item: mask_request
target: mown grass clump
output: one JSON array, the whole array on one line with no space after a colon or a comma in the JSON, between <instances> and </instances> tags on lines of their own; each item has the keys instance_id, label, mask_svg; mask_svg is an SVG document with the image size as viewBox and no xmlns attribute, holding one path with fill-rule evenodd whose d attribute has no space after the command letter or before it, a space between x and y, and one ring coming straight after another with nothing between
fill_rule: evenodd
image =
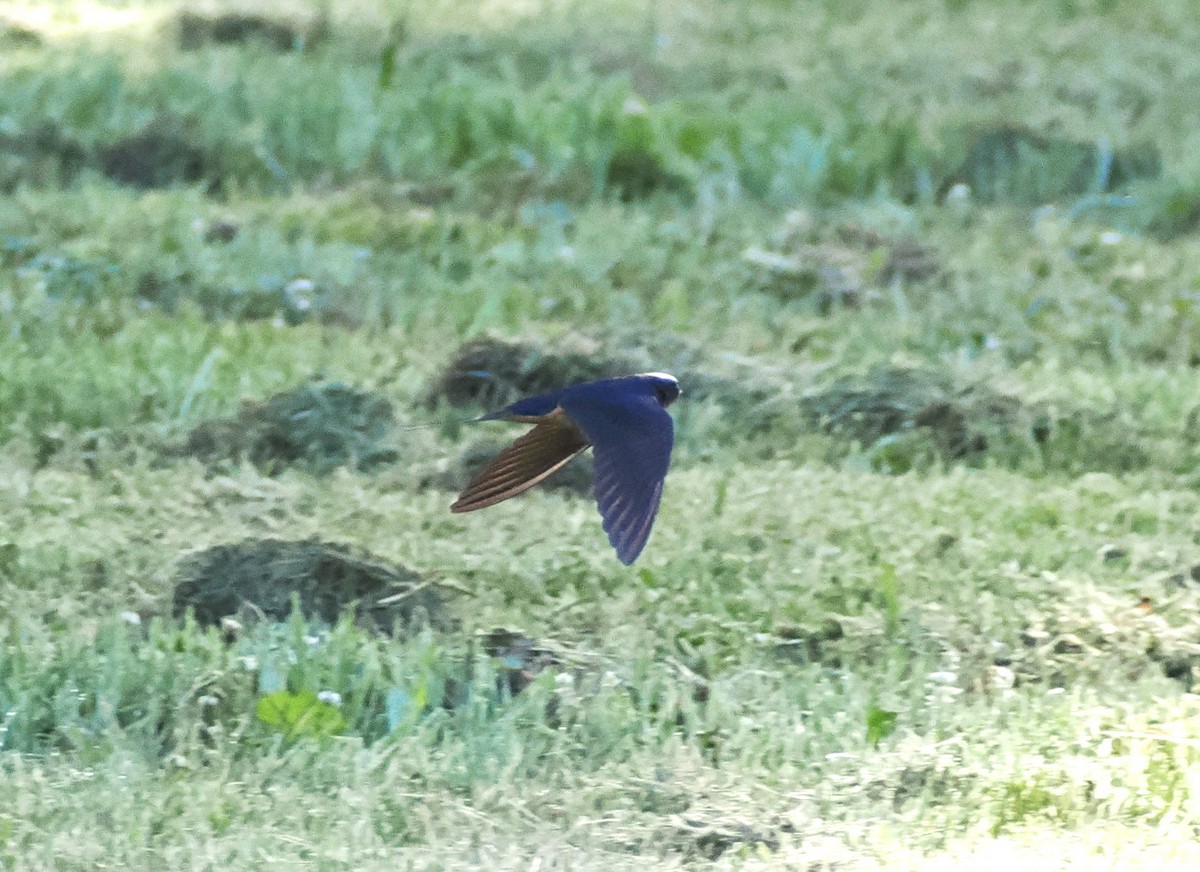
<instances>
[{"instance_id":1,"label":"mown grass clump","mask_svg":"<svg viewBox=\"0 0 1200 872\"><path fill-rule=\"evenodd\" d=\"M961 165L951 176L950 183L966 183L976 197L985 202L1011 202L1034 206L1048 202L1125 190L1135 181L1156 180L1162 174L1161 156L1152 144L1133 145L1126 151L1116 151L1109 142L1087 143L1052 138L1028 129L1005 125L980 133L970 147Z\"/></svg>"},{"instance_id":2,"label":"mown grass clump","mask_svg":"<svg viewBox=\"0 0 1200 872\"><path fill-rule=\"evenodd\" d=\"M444 403L452 407L473 406L491 409L506 405L522 397L548 392L564 385L632 374L644 369L645 355L605 356L596 342L577 336L559 342L563 349L541 347L532 343L507 341L485 336L471 340L459 349L426 394L426 404L432 408Z\"/></svg>"},{"instance_id":3,"label":"mown grass clump","mask_svg":"<svg viewBox=\"0 0 1200 872\"><path fill-rule=\"evenodd\" d=\"M309 619L334 624L349 609L361 625L388 633L397 625L450 625L439 591L412 572L372 557L354 555L344 546L312 540L299 541L259 540L214 547L188 556L182 563L173 597L172 613L179 618L190 615L201 625L220 626L223 618L260 619L283 623L294 609Z\"/></svg>"},{"instance_id":4,"label":"mown grass clump","mask_svg":"<svg viewBox=\"0 0 1200 872\"><path fill-rule=\"evenodd\" d=\"M188 185L207 180L211 183L225 175L224 169L219 165L220 158L209 155L195 144L195 136L179 125L159 120L130 136L100 147L96 158L104 175L119 183L139 188L155 188L178 184Z\"/></svg>"},{"instance_id":5,"label":"mown grass clump","mask_svg":"<svg viewBox=\"0 0 1200 872\"><path fill-rule=\"evenodd\" d=\"M801 401L802 414L812 427L857 444L880 470L900 473L935 460L979 462L985 457L1002 464L1018 465L1053 437L1052 423L1047 413L1026 407L1018 398L997 393L980 384L957 388L948 374L936 371L880 366L859 379L841 378L824 390L806 395Z\"/></svg>"},{"instance_id":6,"label":"mown grass clump","mask_svg":"<svg viewBox=\"0 0 1200 872\"><path fill-rule=\"evenodd\" d=\"M245 402L235 417L202 422L191 429L183 443L172 450L211 465L246 460L273 474L290 466L300 465L319 475L346 464L364 471L395 460L398 455L394 444L394 413L387 399L339 383L316 380L292 390L279 393L262 402Z\"/></svg>"},{"instance_id":7,"label":"mown grass clump","mask_svg":"<svg viewBox=\"0 0 1200 872\"><path fill-rule=\"evenodd\" d=\"M238 11L220 12L184 10L176 22L178 45L185 50L194 50L210 45L226 45L259 44L280 52L314 48L328 36L328 22L322 15L306 20L296 17L274 16Z\"/></svg>"}]
</instances>

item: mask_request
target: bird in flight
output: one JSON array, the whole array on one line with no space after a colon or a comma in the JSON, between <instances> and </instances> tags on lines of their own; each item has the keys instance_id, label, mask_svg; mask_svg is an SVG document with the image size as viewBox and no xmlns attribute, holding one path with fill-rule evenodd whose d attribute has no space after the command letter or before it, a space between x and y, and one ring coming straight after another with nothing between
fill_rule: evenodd
<instances>
[{"instance_id":1,"label":"bird in flight","mask_svg":"<svg viewBox=\"0 0 1200 872\"><path fill-rule=\"evenodd\" d=\"M562 467L589 447L594 447L595 462L594 492L604 529L622 564L632 564L644 548L658 508L674 439L673 420L665 409L681 395L677 379L666 373L649 373L582 383L518 401L475 420L501 420L535 424L476 475L450 508L457 514L487 507L522 493Z\"/></svg>"}]
</instances>

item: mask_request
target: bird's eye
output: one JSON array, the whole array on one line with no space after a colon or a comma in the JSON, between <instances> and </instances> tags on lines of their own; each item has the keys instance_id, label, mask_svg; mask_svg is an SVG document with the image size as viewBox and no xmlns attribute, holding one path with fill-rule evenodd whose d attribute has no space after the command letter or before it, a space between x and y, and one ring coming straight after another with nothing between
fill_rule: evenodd
<instances>
[{"instance_id":1,"label":"bird's eye","mask_svg":"<svg viewBox=\"0 0 1200 872\"><path fill-rule=\"evenodd\" d=\"M665 407L674 401L678 394L678 390L674 386L656 385L655 388L658 400L661 405Z\"/></svg>"}]
</instances>

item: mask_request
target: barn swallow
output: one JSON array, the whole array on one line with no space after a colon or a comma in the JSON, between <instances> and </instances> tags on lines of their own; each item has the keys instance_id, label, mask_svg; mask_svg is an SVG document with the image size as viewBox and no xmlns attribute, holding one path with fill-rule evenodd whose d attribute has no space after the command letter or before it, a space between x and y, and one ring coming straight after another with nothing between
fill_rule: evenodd
<instances>
[{"instance_id":1,"label":"barn swallow","mask_svg":"<svg viewBox=\"0 0 1200 872\"><path fill-rule=\"evenodd\" d=\"M474 420L504 420L537 425L505 449L468 484L451 508L456 514L484 508L522 493L562 467L589 447L595 447L595 494L604 529L622 564L631 564L644 548L657 512L673 446L674 430L672 417L664 410L681 395L677 379L666 373L649 373L583 383L521 400Z\"/></svg>"}]
</instances>

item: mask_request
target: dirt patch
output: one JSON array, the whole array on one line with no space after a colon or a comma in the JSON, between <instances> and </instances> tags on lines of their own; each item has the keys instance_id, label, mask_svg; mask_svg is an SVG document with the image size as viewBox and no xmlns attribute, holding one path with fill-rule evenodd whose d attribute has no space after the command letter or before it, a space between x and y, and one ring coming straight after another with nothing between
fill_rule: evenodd
<instances>
[{"instance_id":1,"label":"dirt patch","mask_svg":"<svg viewBox=\"0 0 1200 872\"><path fill-rule=\"evenodd\" d=\"M534 640L517 632L503 629L494 629L482 637L483 650L496 662L498 691L514 696L526 689L538 675L548 668L561 668L566 665L556 653L540 645Z\"/></svg>"},{"instance_id":2,"label":"dirt patch","mask_svg":"<svg viewBox=\"0 0 1200 872\"><path fill-rule=\"evenodd\" d=\"M180 564L172 611L178 619L190 611L201 625L218 626L225 619L285 621L292 613L294 596L304 617L332 624L351 606L357 623L380 632L391 633L395 627L430 625L444 629L450 626L441 592L412 571L373 557L357 555L345 546L313 539L296 541L265 539L213 547L187 556Z\"/></svg>"},{"instance_id":3,"label":"dirt patch","mask_svg":"<svg viewBox=\"0 0 1200 872\"><path fill-rule=\"evenodd\" d=\"M659 847L695 860L716 861L731 850L745 850L777 852L781 845L779 834L775 831L754 823L733 820L711 819L677 816L677 822L669 831L660 833Z\"/></svg>"},{"instance_id":4,"label":"dirt patch","mask_svg":"<svg viewBox=\"0 0 1200 872\"><path fill-rule=\"evenodd\" d=\"M1060 687L1124 675L1132 681L1154 671L1179 682L1185 692L1192 692L1200 667L1200 635L1193 620L1177 625L1168 619L1170 607L1165 614L1158 613L1149 598L1123 600L1094 590L1086 602L1059 602L1039 622L1025 629L1012 647L1010 666L1018 682L1035 682Z\"/></svg>"},{"instance_id":5,"label":"dirt patch","mask_svg":"<svg viewBox=\"0 0 1200 872\"><path fill-rule=\"evenodd\" d=\"M915 239L901 239L889 245L887 258L881 270L879 279L882 284L888 285L896 281L909 282L926 281L943 276L943 269L939 257L934 249Z\"/></svg>"},{"instance_id":6,"label":"dirt patch","mask_svg":"<svg viewBox=\"0 0 1200 872\"><path fill-rule=\"evenodd\" d=\"M747 249L743 254L743 262L753 270L751 285L757 289L783 299L811 299L823 314L837 306L855 307L861 304L866 283L864 277L867 259L846 248L824 244L799 246L785 253L756 246Z\"/></svg>"},{"instance_id":7,"label":"dirt patch","mask_svg":"<svg viewBox=\"0 0 1200 872\"><path fill-rule=\"evenodd\" d=\"M209 221L204 227L203 239L206 245L226 244L235 240L240 232L240 225L236 220L220 218Z\"/></svg>"},{"instance_id":8,"label":"dirt patch","mask_svg":"<svg viewBox=\"0 0 1200 872\"><path fill-rule=\"evenodd\" d=\"M207 13L188 10L181 13L176 24L179 48L193 51L208 45L226 45L259 44L278 52L287 52L299 49L310 49L324 41L331 35L328 19L321 14L306 21L298 18L274 17L244 12Z\"/></svg>"},{"instance_id":9,"label":"dirt patch","mask_svg":"<svg viewBox=\"0 0 1200 872\"><path fill-rule=\"evenodd\" d=\"M596 664L568 649L541 643L517 631L497 628L473 638L464 673L447 680L442 701L442 707L452 710L470 704L474 687L478 687L478 677L473 653L477 643L490 660L490 675L494 680L494 688L497 702L522 694L543 672L549 671L556 675L569 675L574 683L596 673ZM557 723L558 699L552 695L547 701L544 714L550 724Z\"/></svg>"},{"instance_id":10,"label":"dirt patch","mask_svg":"<svg viewBox=\"0 0 1200 872\"><path fill-rule=\"evenodd\" d=\"M911 236L893 238L854 222L842 222L829 231L818 233L816 220L806 212L798 211L790 214L770 241L760 246L752 246L743 253L743 261L752 271L750 283L759 290L784 299L809 299L824 313L837 306L856 307L896 283L908 284L937 282L947 275L939 251Z\"/></svg>"},{"instance_id":11,"label":"dirt patch","mask_svg":"<svg viewBox=\"0 0 1200 872\"><path fill-rule=\"evenodd\" d=\"M857 251L868 257L871 270L871 280L881 286L888 286L897 281L907 283L927 282L944 277L945 273L940 252L935 248L912 236L891 237L854 222L847 222L839 225L834 232L835 239L850 250Z\"/></svg>"},{"instance_id":12,"label":"dirt patch","mask_svg":"<svg viewBox=\"0 0 1200 872\"><path fill-rule=\"evenodd\" d=\"M869 622L843 616L838 618L829 617L818 626L800 626L781 624L775 627L776 642L774 648L775 654L786 660L802 664L819 664L840 670L845 664L868 658L878 650L882 633L882 626L876 626Z\"/></svg>"},{"instance_id":13,"label":"dirt patch","mask_svg":"<svg viewBox=\"0 0 1200 872\"><path fill-rule=\"evenodd\" d=\"M340 466L351 466L364 471L395 460L399 454L389 440L395 419L391 405L385 398L335 382L313 382L258 402L245 402L236 416L201 423L189 433L183 445L170 448L169 454L196 457L208 465L247 459L268 473L275 473L297 464L316 474L325 474Z\"/></svg>"},{"instance_id":14,"label":"dirt patch","mask_svg":"<svg viewBox=\"0 0 1200 872\"><path fill-rule=\"evenodd\" d=\"M433 409L443 402L455 407L474 406L492 409L501 407L522 397L550 391L570 384L646 371L649 367L644 355L610 356L600 353L598 342L573 336L557 348L546 348L523 342L511 342L485 336L471 340L463 345L426 393L425 405Z\"/></svg>"}]
</instances>

